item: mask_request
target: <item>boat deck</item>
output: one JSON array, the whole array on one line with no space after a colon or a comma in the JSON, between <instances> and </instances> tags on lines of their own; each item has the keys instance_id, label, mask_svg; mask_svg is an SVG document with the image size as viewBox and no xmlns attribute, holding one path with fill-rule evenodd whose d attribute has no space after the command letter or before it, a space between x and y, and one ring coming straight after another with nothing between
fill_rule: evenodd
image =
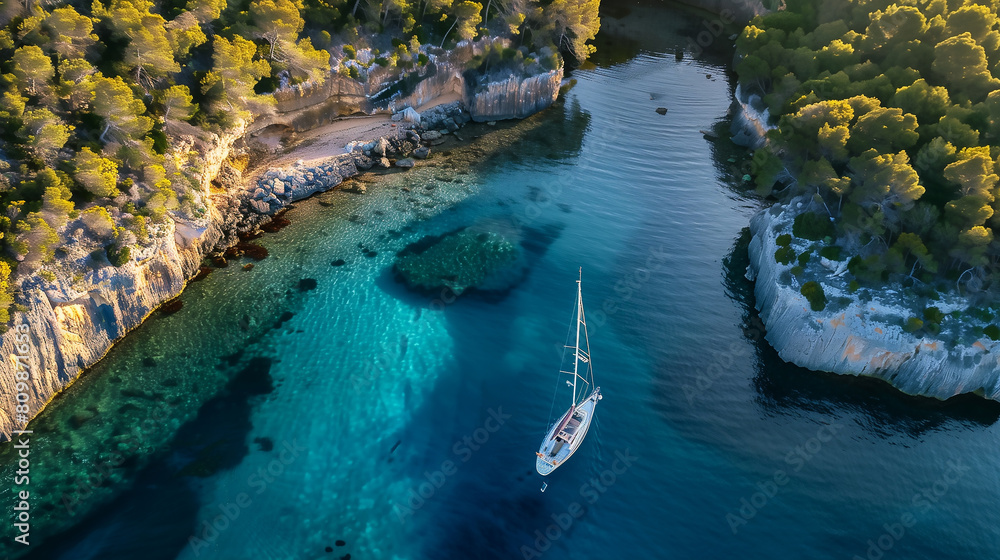
<instances>
[{"instance_id":1,"label":"boat deck","mask_svg":"<svg viewBox=\"0 0 1000 560\"><path fill-rule=\"evenodd\" d=\"M600 392L596 391L575 408L571 408L552 428L545 438L537 455L536 468L541 475L547 475L553 471L573 454L582 442L590 426Z\"/></svg>"}]
</instances>

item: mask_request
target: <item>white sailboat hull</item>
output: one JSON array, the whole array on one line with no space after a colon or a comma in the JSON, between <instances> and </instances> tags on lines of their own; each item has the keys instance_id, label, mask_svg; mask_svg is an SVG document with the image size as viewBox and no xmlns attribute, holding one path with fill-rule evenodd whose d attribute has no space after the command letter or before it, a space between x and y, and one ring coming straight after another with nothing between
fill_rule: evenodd
<instances>
[{"instance_id":1,"label":"white sailboat hull","mask_svg":"<svg viewBox=\"0 0 1000 560\"><path fill-rule=\"evenodd\" d=\"M574 407L570 408L550 429L536 454L536 470L543 476L547 476L568 460L581 445L587 433L595 415L597 402L602 399L599 386L589 396Z\"/></svg>"}]
</instances>

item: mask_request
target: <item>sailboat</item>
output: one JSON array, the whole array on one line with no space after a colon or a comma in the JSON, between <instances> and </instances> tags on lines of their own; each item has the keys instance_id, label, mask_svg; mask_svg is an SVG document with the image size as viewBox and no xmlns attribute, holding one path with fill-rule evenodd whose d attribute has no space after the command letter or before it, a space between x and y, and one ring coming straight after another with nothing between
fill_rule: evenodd
<instances>
[{"instance_id":1,"label":"sailboat","mask_svg":"<svg viewBox=\"0 0 1000 560\"><path fill-rule=\"evenodd\" d=\"M582 294L582 267L577 284L578 290L575 313L576 323L576 340L573 346L565 346L573 352L573 371L560 370L560 375L572 375L572 401L567 411L550 427L536 455L536 469L543 476L547 476L569 459L581 445L593 421L597 404L602 398L600 388L594 385L589 343ZM585 349L581 347L581 332L582 330ZM581 372L581 362L585 370Z\"/></svg>"}]
</instances>

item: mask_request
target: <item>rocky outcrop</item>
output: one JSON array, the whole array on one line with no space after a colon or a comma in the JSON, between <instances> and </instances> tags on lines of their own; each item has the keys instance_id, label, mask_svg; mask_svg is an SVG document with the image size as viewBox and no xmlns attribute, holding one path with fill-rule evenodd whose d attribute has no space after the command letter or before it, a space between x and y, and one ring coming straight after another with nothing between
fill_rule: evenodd
<instances>
[{"instance_id":1,"label":"rocky outcrop","mask_svg":"<svg viewBox=\"0 0 1000 560\"><path fill-rule=\"evenodd\" d=\"M506 77L486 77L466 82L464 101L473 121L482 122L507 119L523 118L549 107L557 98L563 75L563 69L561 68L525 77L512 72Z\"/></svg>"},{"instance_id":2,"label":"rocky outcrop","mask_svg":"<svg viewBox=\"0 0 1000 560\"><path fill-rule=\"evenodd\" d=\"M105 266L92 270L79 282L42 283L33 277L21 283L21 303L26 310L16 314L15 325L25 325L26 338L15 337L12 330L0 340L0 351L4 356L25 355L30 377L25 391L17 391L17 370L8 359L0 370L0 437L7 439L11 431L23 425L23 421L13 416L18 393L27 394L27 418L36 414L53 395L78 376L83 369L99 360L112 344L138 325L161 303L179 295L188 276L184 269L185 260L175 240L174 222L167 220L163 232L154 242L146 258L132 261L121 267Z\"/></svg>"},{"instance_id":3,"label":"rocky outcrop","mask_svg":"<svg viewBox=\"0 0 1000 560\"><path fill-rule=\"evenodd\" d=\"M755 94L747 94L741 85L737 85L733 103L735 111L730 125L731 139L735 144L756 149L766 144L766 132L774 127L770 122L770 115L760 96Z\"/></svg>"},{"instance_id":4,"label":"rocky outcrop","mask_svg":"<svg viewBox=\"0 0 1000 560\"><path fill-rule=\"evenodd\" d=\"M794 216L804 208L803 199L786 204L777 204L758 213L751 221L750 265L747 275L755 280L756 305L766 326L766 339L784 360L809 369L852 375L862 375L883 379L905 393L944 399L963 393L975 393L994 400L1000 400L1000 344L982 335L982 324L965 312L970 302L958 295L944 296L931 302L921 301L901 289L863 290L852 292L843 273L844 265L827 261L823 270L809 264L812 276L798 278L790 272L792 265L783 265L775 261L778 235L791 232ZM920 316L928 302L950 318L955 311L957 325L937 336L906 332L903 327L911 317ZM828 303L823 311L813 311L800 291L801 283L810 278L822 283ZM809 242L793 238L792 248L798 253L807 250Z\"/></svg>"},{"instance_id":5,"label":"rocky outcrop","mask_svg":"<svg viewBox=\"0 0 1000 560\"><path fill-rule=\"evenodd\" d=\"M420 128L429 131L456 131L460 127L470 121L472 117L461 102L455 102L447 104L439 105L420 114ZM429 140L435 140L439 137L433 134L425 137Z\"/></svg>"}]
</instances>

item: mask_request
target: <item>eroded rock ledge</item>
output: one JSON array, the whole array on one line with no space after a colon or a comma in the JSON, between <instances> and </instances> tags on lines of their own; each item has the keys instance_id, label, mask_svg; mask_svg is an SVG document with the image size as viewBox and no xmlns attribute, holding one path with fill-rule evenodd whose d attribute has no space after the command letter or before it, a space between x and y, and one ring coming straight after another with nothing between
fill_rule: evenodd
<instances>
[{"instance_id":1,"label":"eroded rock ledge","mask_svg":"<svg viewBox=\"0 0 1000 560\"><path fill-rule=\"evenodd\" d=\"M791 233L794 218L806 205L799 199L762 210L751 220L750 264L747 275L755 281L756 306L767 329L766 339L784 360L809 369L849 375L862 375L883 379L905 393L944 399L964 393L974 393L993 400L1000 400L1000 344L980 334L985 322L968 315L968 299L955 295L944 295L932 301L921 300L904 289L858 290L852 293L842 271L846 263L826 262L823 266L810 264L811 271L799 278L790 272L795 262L784 266L774 259L779 234ZM926 305L932 305L949 318L941 323L947 326L936 336L906 332L902 326L912 317L920 316ZM813 311L800 290L801 282L814 279L823 285L828 303L823 311ZM798 253L806 250L810 242L793 238L793 248Z\"/></svg>"}]
</instances>

